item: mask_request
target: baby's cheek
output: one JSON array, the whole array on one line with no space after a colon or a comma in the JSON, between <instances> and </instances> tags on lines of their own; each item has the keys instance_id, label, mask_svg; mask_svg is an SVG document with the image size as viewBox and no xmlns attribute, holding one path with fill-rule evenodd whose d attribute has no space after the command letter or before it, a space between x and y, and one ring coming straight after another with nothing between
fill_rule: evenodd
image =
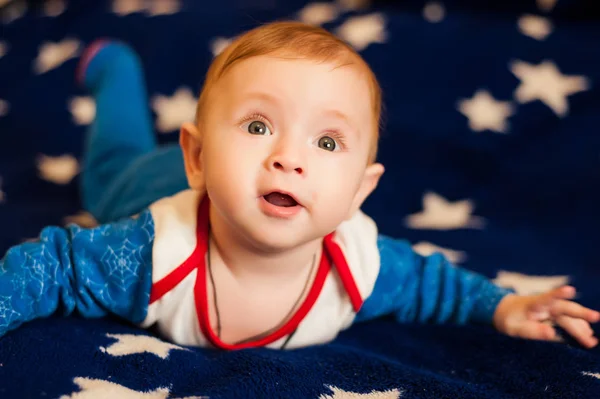
<instances>
[{"instance_id":1,"label":"baby's cheek","mask_svg":"<svg viewBox=\"0 0 600 399\"><path fill-rule=\"evenodd\" d=\"M311 197L311 203L314 204L318 202L319 196L318 192L316 190L312 192Z\"/></svg>"}]
</instances>

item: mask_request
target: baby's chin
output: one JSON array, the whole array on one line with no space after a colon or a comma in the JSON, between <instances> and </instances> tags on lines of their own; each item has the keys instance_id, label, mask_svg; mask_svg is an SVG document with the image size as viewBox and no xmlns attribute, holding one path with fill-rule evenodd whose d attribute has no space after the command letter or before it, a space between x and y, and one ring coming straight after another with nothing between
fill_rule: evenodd
<instances>
[{"instance_id":1,"label":"baby's chin","mask_svg":"<svg viewBox=\"0 0 600 399\"><path fill-rule=\"evenodd\" d=\"M287 229L265 228L260 231L255 231L250 238L253 246L262 252L269 253L279 253L294 249L310 241L305 235L304 232L300 232L296 229L295 231L281 231Z\"/></svg>"},{"instance_id":2,"label":"baby's chin","mask_svg":"<svg viewBox=\"0 0 600 399\"><path fill-rule=\"evenodd\" d=\"M318 239L323 238L319 233L314 231L305 223L300 226L280 226L266 225L262 227L251 227L251 231L247 231L246 237L254 248L263 253L280 253L297 248Z\"/></svg>"}]
</instances>

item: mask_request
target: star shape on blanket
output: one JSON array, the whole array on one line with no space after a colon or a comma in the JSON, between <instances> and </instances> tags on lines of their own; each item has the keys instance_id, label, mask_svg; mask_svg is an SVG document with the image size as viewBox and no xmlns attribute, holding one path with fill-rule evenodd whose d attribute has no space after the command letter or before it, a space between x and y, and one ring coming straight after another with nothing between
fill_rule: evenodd
<instances>
[{"instance_id":1,"label":"star shape on blanket","mask_svg":"<svg viewBox=\"0 0 600 399\"><path fill-rule=\"evenodd\" d=\"M464 262L467 258L467 254L464 252L438 246L434 244L429 242L422 241L413 245L412 248L419 254L423 256L429 256L435 253L440 253L446 257L450 262L455 264Z\"/></svg>"},{"instance_id":2,"label":"star shape on blanket","mask_svg":"<svg viewBox=\"0 0 600 399\"><path fill-rule=\"evenodd\" d=\"M493 280L495 284L507 288L511 288L521 295L533 295L545 292L569 283L569 276L564 275L548 276L527 275L515 272L499 271L496 278Z\"/></svg>"},{"instance_id":3,"label":"star shape on blanket","mask_svg":"<svg viewBox=\"0 0 600 399\"><path fill-rule=\"evenodd\" d=\"M197 101L189 88L181 87L171 96L155 95L152 100L152 107L158 115L157 128L161 133L168 133L179 129L182 123L194 120L196 109Z\"/></svg>"},{"instance_id":4,"label":"star shape on blanket","mask_svg":"<svg viewBox=\"0 0 600 399\"><path fill-rule=\"evenodd\" d=\"M153 0L148 8L147 13L151 16L165 15L169 15L174 14L180 11L181 7L179 0Z\"/></svg>"},{"instance_id":5,"label":"star shape on blanket","mask_svg":"<svg viewBox=\"0 0 600 399\"><path fill-rule=\"evenodd\" d=\"M188 349L175 345L169 343L147 335L123 334L105 334L109 337L117 340L118 341L107 347L100 347L100 350L113 356L118 357L128 355L143 353L145 352L153 354L165 360L169 355L171 350L178 350L189 351Z\"/></svg>"},{"instance_id":6,"label":"star shape on blanket","mask_svg":"<svg viewBox=\"0 0 600 399\"><path fill-rule=\"evenodd\" d=\"M568 113L568 107L567 96L590 89L589 88L589 81L585 76L563 75L554 63L550 61L544 61L537 65L530 64L522 61L515 61L510 64L510 68L512 72L521 82L514 94L517 101L524 103L539 100L553 110L560 117L565 117Z\"/></svg>"},{"instance_id":7,"label":"star shape on blanket","mask_svg":"<svg viewBox=\"0 0 600 399\"><path fill-rule=\"evenodd\" d=\"M76 377L73 381L79 388L80 390L69 395L63 395L59 399L89 399L108 398L131 399L166 399L170 393L168 388L160 387L151 391L142 392L136 391L116 383L104 380L81 377ZM201 396L193 396L179 399L207 399L207 397Z\"/></svg>"},{"instance_id":8,"label":"star shape on blanket","mask_svg":"<svg viewBox=\"0 0 600 399\"><path fill-rule=\"evenodd\" d=\"M336 34L349 43L358 51L362 51L372 43L384 43L387 39L387 34L385 30L385 19L382 13L373 13L370 14L348 18L344 23L337 28Z\"/></svg>"},{"instance_id":9,"label":"star shape on blanket","mask_svg":"<svg viewBox=\"0 0 600 399\"><path fill-rule=\"evenodd\" d=\"M508 129L508 124L505 120L513 114L514 110L510 102L504 101L499 101L493 98L487 90L479 89L471 99L463 99L458 102L458 110L469 119L469 127L474 131L479 132L487 129L499 133L506 133Z\"/></svg>"},{"instance_id":10,"label":"star shape on blanket","mask_svg":"<svg viewBox=\"0 0 600 399\"><path fill-rule=\"evenodd\" d=\"M39 52L33 66L34 71L38 74L43 74L59 66L69 59L77 57L81 47L80 41L75 39L65 39L57 43L45 42L39 47Z\"/></svg>"},{"instance_id":11,"label":"star shape on blanket","mask_svg":"<svg viewBox=\"0 0 600 399\"><path fill-rule=\"evenodd\" d=\"M590 376L595 378L600 379L600 373L584 372L581 373L586 376Z\"/></svg>"},{"instance_id":12,"label":"star shape on blanket","mask_svg":"<svg viewBox=\"0 0 600 399\"><path fill-rule=\"evenodd\" d=\"M431 23L439 23L444 19L445 15L445 9L442 3L435 1L426 4L423 9L423 15L424 19Z\"/></svg>"},{"instance_id":13,"label":"star shape on blanket","mask_svg":"<svg viewBox=\"0 0 600 399\"><path fill-rule=\"evenodd\" d=\"M335 20L338 16L339 12L338 8L335 3L316 2L308 4L298 12L298 18L303 22L314 25L321 25L328 22Z\"/></svg>"},{"instance_id":14,"label":"star shape on blanket","mask_svg":"<svg viewBox=\"0 0 600 399\"><path fill-rule=\"evenodd\" d=\"M27 0L14 0L10 1L6 1L6 5L1 3L2 7L0 15L2 16L2 23L8 24L24 16L27 10Z\"/></svg>"},{"instance_id":15,"label":"star shape on blanket","mask_svg":"<svg viewBox=\"0 0 600 399\"><path fill-rule=\"evenodd\" d=\"M545 40L548 35L552 32L553 27L551 22L547 18L535 15L522 15L518 20L518 27L520 32L525 35L540 41Z\"/></svg>"},{"instance_id":16,"label":"star shape on blanket","mask_svg":"<svg viewBox=\"0 0 600 399\"><path fill-rule=\"evenodd\" d=\"M217 37L210 42L210 45L211 51L215 57L219 55L233 40L233 38L231 38Z\"/></svg>"},{"instance_id":17,"label":"star shape on blanket","mask_svg":"<svg viewBox=\"0 0 600 399\"><path fill-rule=\"evenodd\" d=\"M326 395L324 394L319 397L319 399L396 399L400 398L402 392L397 389L395 389L384 391L379 391L373 390L370 392L364 394L351 392L332 386L327 386L333 393L333 395Z\"/></svg>"},{"instance_id":18,"label":"star shape on blanket","mask_svg":"<svg viewBox=\"0 0 600 399\"><path fill-rule=\"evenodd\" d=\"M70 100L69 105L69 109L72 115L72 118L75 124L80 125L88 125L94 120L96 111L96 106L95 102L93 98L89 96L75 96Z\"/></svg>"},{"instance_id":19,"label":"star shape on blanket","mask_svg":"<svg viewBox=\"0 0 600 399\"><path fill-rule=\"evenodd\" d=\"M353 10L359 10L368 8L371 2L371 0L337 0L337 2L341 8L348 11Z\"/></svg>"},{"instance_id":20,"label":"star shape on blanket","mask_svg":"<svg viewBox=\"0 0 600 399\"><path fill-rule=\"evenodd\" d=\"M116 14L122 16L143 11L147 8L144 0L113 0L112 7L112 11Z\"/></svg>"},{"instance_id":21,"label":"star shape on blanket","mask_svg":"<svg viewBox=\"0 0 600 399\"><path fill-rule=\"evenodd\" d=\"M44 14L49 17L56 17L60 15L65 11L66 7L65 0L46 0L44 3Z\"/></svg>"},{"instance_id":22,"label":"star shape on blanket","mask_svg":"<svg viewBox=\"0 0 600 399\"><path fill-rule=\"evenodd\" d=\"M474 216L472 214L474 206L471 200L463 200L451 202L447 200L443 197L433 192L426 192L423 198L423 211L410 215L405 218L405 222L408 227L415 229L423 229L446 230L462 228L476 228L480 229L484 227L486 221L482 217Z\"/></svg>"},{"instance_id":23,"label":"star shape on blanket","mask_svg":"<svg viewBox=\"0 0 600 399\"><path fill-rule=\"evenodd\" d=\"M69 183L79 171L78 161L71 155L67 154L62 156L54 157L45 155L41 155L37 160L37 166L41 177L45 180L62 185Z\"/></svg>"},{"instance_id":24,"label":"star shape on blanket","mask_svg":"<svg viewBox=\"0 0 600 399\"><path fill-rule=\"evenodd\" d=\"M551 11L554 7L557 1L558 0L537 0L536 2L538 7L542 10L546 12L547 12Z\"/></svg>"}]
</instances>

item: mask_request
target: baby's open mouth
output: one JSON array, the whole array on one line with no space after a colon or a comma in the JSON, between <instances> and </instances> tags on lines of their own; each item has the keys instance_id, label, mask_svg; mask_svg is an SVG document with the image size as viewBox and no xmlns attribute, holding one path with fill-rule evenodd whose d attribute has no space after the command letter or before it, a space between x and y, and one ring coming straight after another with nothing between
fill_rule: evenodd
<instances>
[{"instance_id":1,"label":"baby's open mouth","mask_svg":"<svg viewBox=\"0 0 600 399\"><path fill-rule=\"evenodd\" d=\"M278 192L273 192L264 196L265 200L270 203L276 206L285 207L292 207L298 205L297 201L289 195Z\"/></svg>"}]
</instances>

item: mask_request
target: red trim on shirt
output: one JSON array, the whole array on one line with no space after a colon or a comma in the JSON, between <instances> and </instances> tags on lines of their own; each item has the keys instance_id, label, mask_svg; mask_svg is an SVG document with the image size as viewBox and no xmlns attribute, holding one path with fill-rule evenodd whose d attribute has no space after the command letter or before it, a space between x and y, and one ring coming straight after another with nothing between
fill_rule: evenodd
<instances>
[{"instance_id":1,"label":"red trim on shirt","mask_svg":"<svg viewBox=\"0 0 600 399\"><path fill-rule=\"evenodd\" d=\"M351 272L344 255L338 244L333 241L334 233L327 235L324 239L324 246L331 257L333 262L347 293L349 296L355 312L358 312L362 306L363 300Z\"/></svg>"},{"instance_id":2,"label":"red trim on shirt","mask_svg":"<svg viewBox=\"0 0 600 399\"><path fill-rule=\"evenodd\" d=\"M201 218L201 212L198 211L196 227L196 247L190 256L178 267L162 279L152 285L149 305L158 300L180 283L188 275L203 262L203 257L207 250L208 236L201 234L203 225Z\"/></svg>"},{"instance_id":3,"label":"red trim on shirt","mask_svg":"<svg viewBox=\"0 0 600 399\"><path fill-rule=\"evenodd\" d=\"M331 267L329 257L325 255L325 247L324 247L316 277L306 298L300 307L292 317L279 329L273 333L258 340L247 342L240 344L228 344L222 341L214 332L210 324L207 293L206 268L206 257L199 258L197 278L195 286L195 295L197 314L200 327L206 338L215 346L222 349L231 350L265 346L292 333L298 326L311 309L319 296ZM198 226L202 227L197 229L198 241L206 244L203 246L205 253L209 237L209 206L210 202L207 195L200 205L198 212Z\"/></svg>"},{"instance_id":4,"label":"red trim on shirt","mask_svg":"<svg viewBox=\"0 0 600 399\"><path fill-rule=\"evenodd\" d=\"M200 328L208 341L218 348L229 350L233 350L265 346L282 338L294 332L317 301L333 263L356 312L361 308L363 302L361 296L342 251L338 244L333 240L334 232L324 237L322 255L315 279L307 296L298 310L284 325L272 334L257 340L240 344L228 344L220 340L210 325L207 293L206 264L206 254L209 241L209 208L210 202L207 195L199 203L196 230L197 241L195 250L184 263L158 282L153 284L150 299L150 304L159 299L177 285L197 267L197 276L194 288L197 315Z\"/></svg>"},{"instance_id":5,"label":"red trim on shirt","mask_svg":"<svg viewBox=\"0 0 600 399\"><path fill-rule=\"evenodd\" d=\"M195 294L197 313L200 327L206 338L216 347L227 350L235 350L265 346L274 342L292 333L298 326L314 305L320 294L328 274L330 270L330 266L326 256L322 256L320 264L314 281L310 291L303 303L293 316L283 326L273 333L267 336L257 340L240 344L228 344L222 341L214 332L210 325L207 292L206 270L204 264L199 268L197 281L195 287Z\"/></svg>"}]
</instances>

